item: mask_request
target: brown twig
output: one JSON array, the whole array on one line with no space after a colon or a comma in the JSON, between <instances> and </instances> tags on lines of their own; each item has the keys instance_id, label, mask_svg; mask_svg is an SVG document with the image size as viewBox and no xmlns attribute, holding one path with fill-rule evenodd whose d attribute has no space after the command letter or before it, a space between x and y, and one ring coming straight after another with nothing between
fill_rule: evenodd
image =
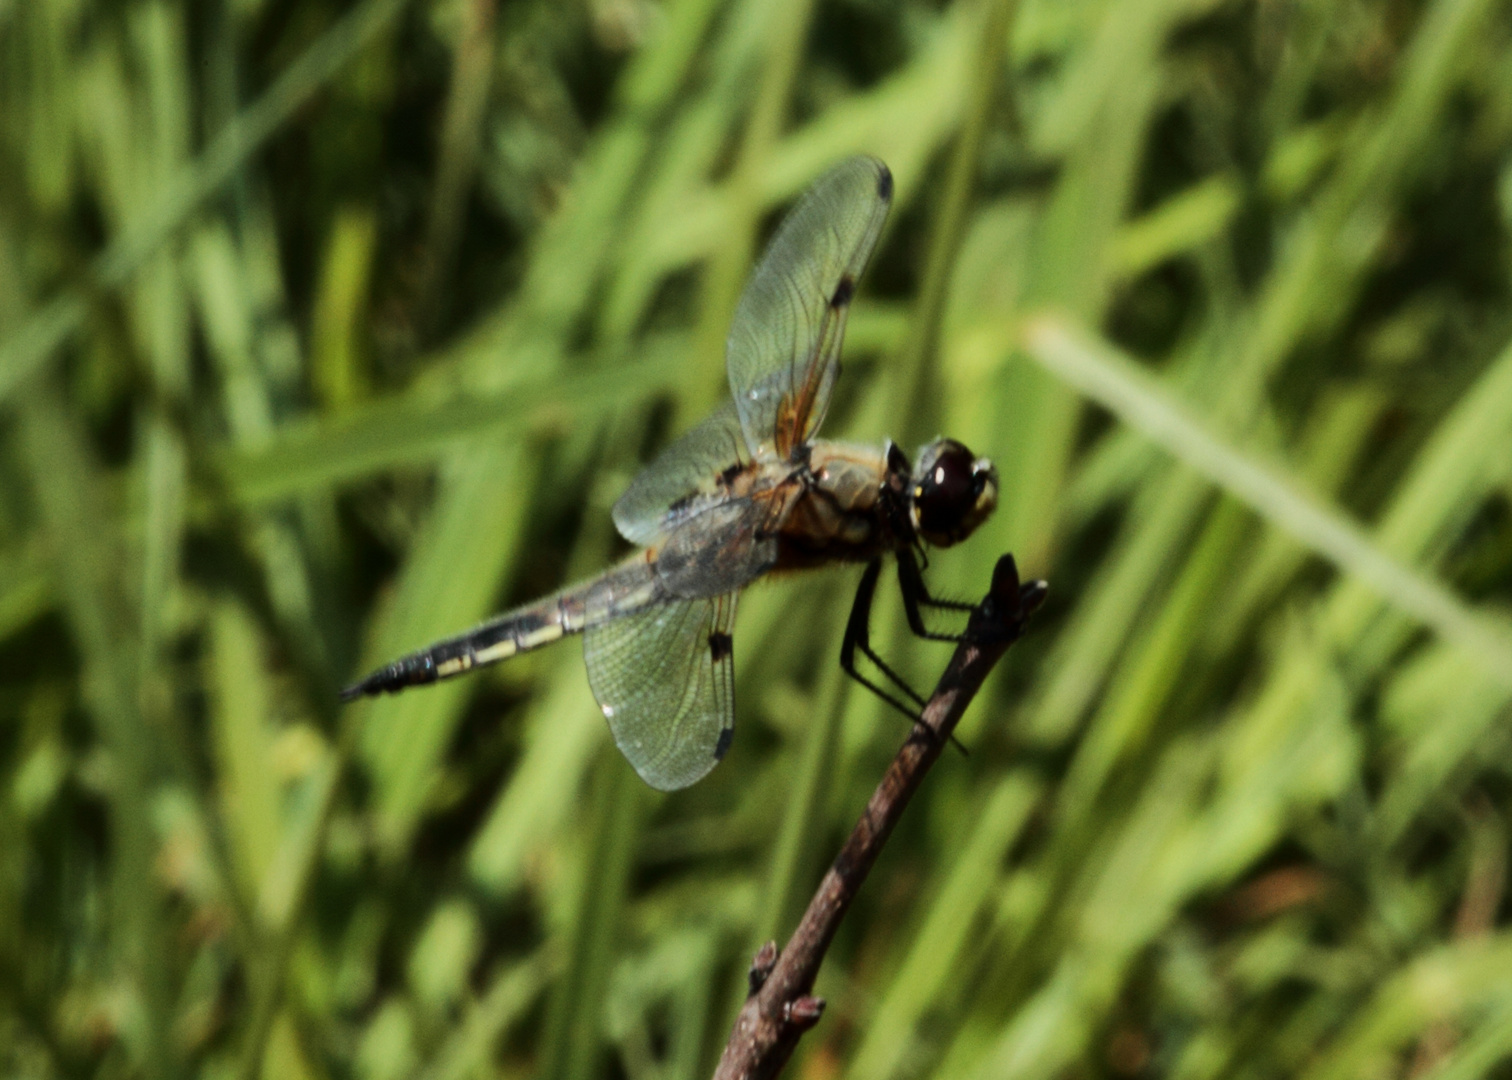
<instances>
[{"instance_id":1,"label":"brown twig","mask_svg":"<svg viewBox=\"0 0 1512 1080\"><path fill-rule=\"evenodd\" d=\"M899 751L809 905L786 948L779 955L771 942L758 951L750 970L751 993L740 1012L715 1074L716 1080L774 1077L782 1070L801 1036L819 1020L825 1003L810 994L820 966L841 921L909 801L993 667L1024 629L1027 621L1045 597L1047 588L1043 580L1020 584L1012 555L1003 555L995 569L991 590L973 612L968 630L922 714L922 720Z\"/></svg>"}]
</instances>

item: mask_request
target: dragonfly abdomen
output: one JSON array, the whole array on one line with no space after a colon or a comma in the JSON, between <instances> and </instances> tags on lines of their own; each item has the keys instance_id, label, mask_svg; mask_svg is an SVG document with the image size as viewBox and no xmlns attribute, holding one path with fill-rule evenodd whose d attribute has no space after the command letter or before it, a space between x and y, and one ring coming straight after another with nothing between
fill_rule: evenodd
<instances>
[{"instance_id":1,"label":"dragonfly abdomen","mask_svg":"<svg viewBox=\"0 0 1512 1080\"><path fill-rule=\"evenodd\" d=\"M509 613L464 635L438 643L394 661L375 671L362 680L344 689L341 694L344 700L402 690L410 686L423 685L464 673L555 641L576 629L567 626L557 603L552 601Z\"/></svg>"},{"instance_id":2,"label":"dragonfly abdomen","mask_svg":"<svg viewBox=\"0 0 1512 1080\"><path fill-rule=\"evenodd\" d=\"M437 643L389 663L341 691L342 700L394 692L460 675L551 643L599 623L642 610L662 597L659 579L646 559L637 557L596 578L527 606L512 610L464 634Z\"/></svg>"}]
</instances>

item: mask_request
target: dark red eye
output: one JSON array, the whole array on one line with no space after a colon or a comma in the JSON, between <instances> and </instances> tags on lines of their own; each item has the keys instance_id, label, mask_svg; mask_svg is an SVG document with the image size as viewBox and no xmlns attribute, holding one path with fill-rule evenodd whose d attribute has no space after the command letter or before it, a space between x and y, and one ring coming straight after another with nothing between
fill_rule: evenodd
<instances>
[{"instance_id":1,"label":"dark red eye","mask_svg":"<svg viewBox=\"0 0 1512 1080\"><path fill-rule=\"evenodd\" d=\"M942 438L920 451L912 489L912 518L918 537L934 546L949 546L967 538L992 512L997 502L997 473L989 460L975 457L962 443Z\"/></svg>"},{"instance_id":2,"label":"dark red eye","mask_svg":"<svg viewBox=\"0 0 1512 1080\"><path fill-rule=\"evenodd\" d=\"M974 506L979 491L974 472L974 456L960 443L947 442L941 445L937 454L926 454L920 461L921 472L916 481L915 506L919 530L927 535L953 536Z\"/></svg>"}]
</instances>

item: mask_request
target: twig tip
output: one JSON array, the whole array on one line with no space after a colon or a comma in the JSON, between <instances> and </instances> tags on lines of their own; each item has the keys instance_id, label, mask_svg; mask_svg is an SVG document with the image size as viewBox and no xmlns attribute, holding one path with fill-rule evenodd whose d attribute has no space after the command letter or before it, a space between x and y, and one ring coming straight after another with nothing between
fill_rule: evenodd
<instances>
[{"instance_id":1,"label":"twig tip","mask_svg":"<svg viewBox=\"0 0 1512 1080\"><path fill-rule=\"evenodd\" d=\"M753 996L759 992L774 968L778 957L778 951L775 941L768 940L756 953L748 971L749 996Z\"/></svg>"}]
</instances>

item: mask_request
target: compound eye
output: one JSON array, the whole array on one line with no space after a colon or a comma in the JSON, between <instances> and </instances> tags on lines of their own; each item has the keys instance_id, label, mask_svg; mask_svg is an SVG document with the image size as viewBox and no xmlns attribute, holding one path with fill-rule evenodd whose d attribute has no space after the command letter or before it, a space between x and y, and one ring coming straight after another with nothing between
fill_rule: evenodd
<instances>
[{"instance_id":1,"label":"compound eye","mask_svg":"<svg viewBox=\"0 0 1512 1080\"><path fill-rule=\"evenodd\" d=\"M925 468L917 483L914 500L918 529L927 537L950 537L956 534L965 518L972 511L981 488L973 471L974 458L967 448L959 444L947 444L920 464Z\"/></svg>"}]
</instances>

